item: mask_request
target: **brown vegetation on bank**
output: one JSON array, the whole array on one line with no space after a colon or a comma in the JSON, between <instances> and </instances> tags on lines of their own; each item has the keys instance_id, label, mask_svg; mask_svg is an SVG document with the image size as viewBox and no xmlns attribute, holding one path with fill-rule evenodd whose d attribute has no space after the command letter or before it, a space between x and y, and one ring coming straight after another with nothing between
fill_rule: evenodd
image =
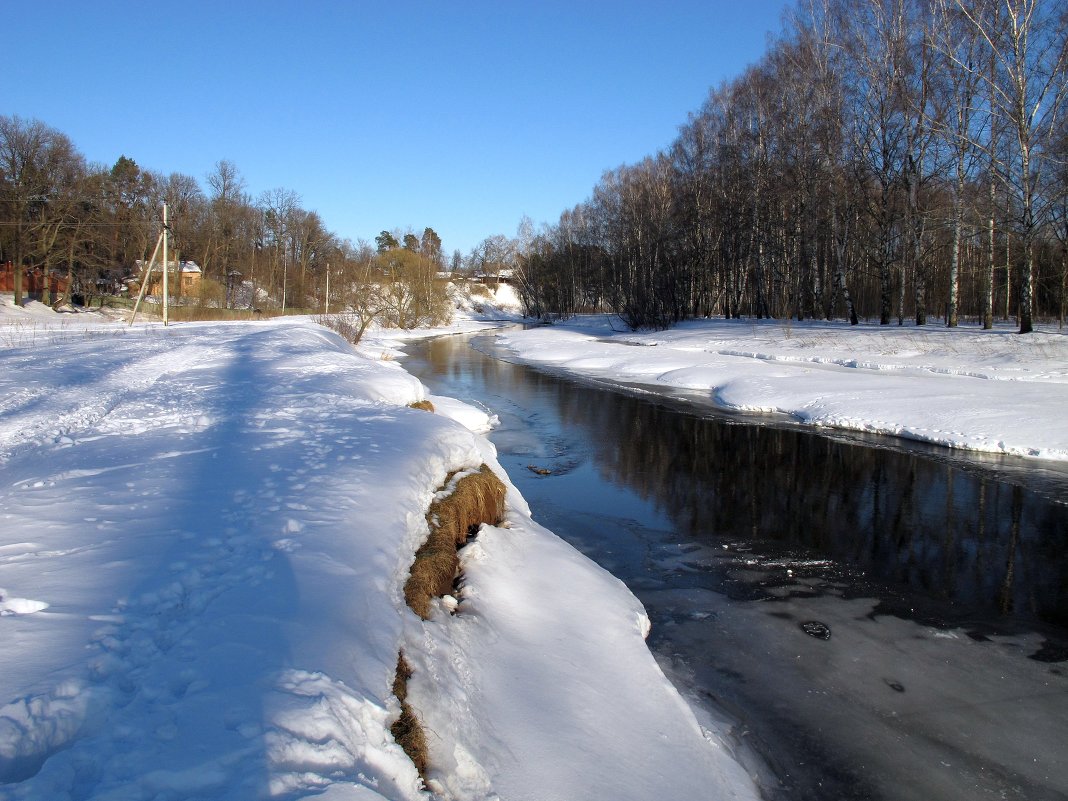
<instances>
[{"instance_id":1,"label":"brown vegetation on bank","mask_svg":"<svg viewBox=\"0 0 1068 801\"><path fill-rule=\"evenodd\" d=\"M485 464L478 471L464 476L457 481L451 493L431 504L427 517L431 533L416 555L404 591L406 603L423 619L429 619L432 599L450 594L459 573L459 559L457 552L477 530L482 523L497 524L503 518L505 486ZM446 483L446 488L453 481L451 476Z\"/></svg>"},{"instance_id":2,"label":"brown vegetation on bank","mask_svg":"<svg viewBox=\"0 0 1068 801\"><path fill-rule=\"evenodd\" d=\"M442 491L453 490L432 503L427 513L430 535L417 552L404 591L407 605L424 620L430 617L433 599L451 593L459 576L459 550L483 523L497 525L503 517L506 486L484 463L478 471L457 478L455 473L448 476ZM407 702L407 684L412 675L412 667L400 653L392 691L400 702L401 715L391 727L391 732L425 781L428 762L428 752L425 735L418 719ZM432 404L423 400L429 410L433 411ZM413 403L415 408L426 408Z\"/></svg>"},{"instance_id":3,"label":"brown vegetation on bank","mask_svg":"<svg viewBox=\"0 0 1068 801\"><path fill-rule=\"evenodd\" d=\"M427 400L421 400L408 404L409 408L418 409L434 413L435 409L431 401Z\"/></svg>"},{"instance_id":4,"label":"brown vegetation on bank","mask_svg":"<svg viewBox=\"0 0 1068 801\"><path fill-rule=\"evenodd\" d=\"M401 716L389 727L394 738L415 765L421 777L425 779L428 762L428 752L425 735L419 722L411 708L407 703L407 684L413 673L409 664L402 653L398 657L397 669L392 689L401 706Z\"/></svg>"}]
</instances>

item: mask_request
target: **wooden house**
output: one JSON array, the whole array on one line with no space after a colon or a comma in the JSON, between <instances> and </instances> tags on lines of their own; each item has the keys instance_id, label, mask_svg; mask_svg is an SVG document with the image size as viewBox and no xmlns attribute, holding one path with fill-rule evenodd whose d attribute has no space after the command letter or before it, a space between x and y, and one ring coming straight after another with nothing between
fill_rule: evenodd
<instances>
[{"instance_id":1,"label":"wooden house","mask_svg":"<svg viewBox=\"0 0 1068 801\"><path fill-rule=\"evenodd\" d=\"M202 277L202 270L195 262L191 261L170 262L168 273L168 291L175 296L192 295L198 294ZM163 285L162 264L153 267L146 293L150 295L157 296L162 295ZM144 271L147 266L143 261L139 260L134 264L137 268L137 274L133 280L136 285L131 291L138 292L144 277Z\"/></svg>"}]
</instances>

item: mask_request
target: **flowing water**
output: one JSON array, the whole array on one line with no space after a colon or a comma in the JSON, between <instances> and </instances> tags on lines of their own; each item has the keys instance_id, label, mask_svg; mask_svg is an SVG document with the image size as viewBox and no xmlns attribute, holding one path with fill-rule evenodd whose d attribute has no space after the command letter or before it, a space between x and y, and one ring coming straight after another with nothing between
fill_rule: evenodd
<instances>
[{"instance_id":1,"label":"flowing water","mask_svg":"<svg viewBox=\"0 0 1068 801\"><path fill-rule=\"evenodd\" d=\"M802 430L782 419L723 415L688 400L622 392L558 377L484 355L470 345L492 352L492 336L443 338L411 347L404 365L435 393L471 401L500 417L492 437L503 465L540 521L625 582L646 606L653 624L649 647L706 725L725 732L770 799L1029 799L1068 799L1068 470L1014 459L971 458L895 440L839 436Z\"/></svg>"}]
</instances>

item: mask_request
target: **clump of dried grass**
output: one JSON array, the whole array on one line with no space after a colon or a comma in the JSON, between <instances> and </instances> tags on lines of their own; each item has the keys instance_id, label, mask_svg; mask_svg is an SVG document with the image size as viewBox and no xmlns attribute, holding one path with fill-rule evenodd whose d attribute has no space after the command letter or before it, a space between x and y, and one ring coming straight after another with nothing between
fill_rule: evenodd
<instances>
[{"instance_id":1,"label":"clump of dried grass","mask_svg":"<svg viewBox=\"0 0 1068 801\"><path fill-rule=\"evenodd\" d=\"M440 497L431 504L427 514L431 534L416 554L404 591L407 604L424 619L430 618L432 599L451 593L459 575L459 559L457 552L483 523L498 524L504 516L505 485L484 463L478 471L457 478L455 474L448 476ZM409 757L425 782L428 765L428 752L425 734L418 719L407 702L407 684L412 675L412 667L400 653L392 690L400 703L401 714L391 727L392 736Z\"/></svg>"},{"instance_id":2,"label":"clump of dried grass","mask_svg":"<svg viewBox=\"0 0 1068 801\"><path fill-rule=\"evenodd\" d=\"M414 763L420 775L425 781L428 762L428 752L425 735L421 725L407 701L407 684L414 672L402 653L400 652L392 690L400 703L401 711L400 717L392 725L390 730L395 740Z\"/></svg>"},{"instance_id":3,"label":"clump of dried grass","mask_svg":"<svg viewBox=\"0 0 1068 801\"><path fill-rule=\"evenodd\" d=\"M483 523L498 524L504 515L505 484L483 463L478 472L465 475L456 481L452 492L431 504L427 517L430 528L430 536L416 554L404 591L407 604L423 619L429 619L433 597L442 597L452 592L459 573L459 559L457 552ZM451 476L445 487L454 481Z\"/></svg>"},{"instance_id":4,"label":"clump of dried grass","mask_svg":"<svg viewBox=\"0 0 1068 801\"><path fill-rule=\"evenodd\" d=\"M409 408L418 409L434 413L435 409L432 403L428 400L421 400L408 404Z\"/></svg>"}]
</instances>

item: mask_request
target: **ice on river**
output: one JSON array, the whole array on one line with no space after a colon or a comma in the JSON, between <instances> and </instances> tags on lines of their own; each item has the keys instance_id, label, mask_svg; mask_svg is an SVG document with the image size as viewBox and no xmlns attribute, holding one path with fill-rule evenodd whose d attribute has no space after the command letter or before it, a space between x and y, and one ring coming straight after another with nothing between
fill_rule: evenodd
<instances>
[{"instance_id":1,"label":"ice on river","mask_svg":"<svg viewBox=\"0 0 1068 801\"><path fill-rule=\"evenodd\" d=\"M875 796L899 799L1006 797L1022 792L1031 799L1061 799L1068 784L1068 765L1058 744L1068 739L1065 678L1061 667L1025 657L1040 650L1043 638L1035 633L974 638L961 629L935 627L877 611L878 601L866 598L842 599L824 588L819 597L792 597L785 587L782 598L773 602L732 603L721 594L701 589L653 590L642 594L649 607L670 618L660 635L687 643L688 653L714 653L715 680L726 702L735 694L759 696L767 716L760 721L773 749L776 739L793 738L793 750L817 760L828 777L853 772L878 786ZM679 686L708 683L709 676L686 676L686 672L714 670L696 659L674 676ZM810 636L801 625L815 619L829 630L829 638ZM810 770L797 756L798 764L779 763L787 785L793 772ZM819 740L808 746L795 742L817 731Z\"/></svg>"}]
</instances>

